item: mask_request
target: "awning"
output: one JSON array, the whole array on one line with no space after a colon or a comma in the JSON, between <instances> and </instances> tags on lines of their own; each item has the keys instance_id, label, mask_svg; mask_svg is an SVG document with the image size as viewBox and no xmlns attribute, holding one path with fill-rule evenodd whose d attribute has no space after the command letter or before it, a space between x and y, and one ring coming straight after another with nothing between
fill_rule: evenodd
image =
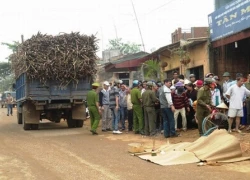
<instances>
[{"instance_id":1,"label":"awning","mask_svg":"<svg viewBox=\"0 0 250 180\"><path fill-rule=\"evenodd\" d=\"M240 40L245 39L250 37L250 29L248 29L244 31L238 33L222 39L220 39L216 41L212 42L212 44L213 48L214 48L226 45L231 43L236 42Z\"/></svg>"},{"instance_id":2,"label":"awning","mask_svg":"<svg viewBox=\"0 0 250 180\"><path fill-rule=\"evenodd\" d=\"M121 58L115 61L112 61L105 65L105 71L110 72L130 71L136 71L141 65L143 63L151 58L152 58L152 56L145 52L141 52L133 54L124 56Z\"/></svg>"}]
</instances>

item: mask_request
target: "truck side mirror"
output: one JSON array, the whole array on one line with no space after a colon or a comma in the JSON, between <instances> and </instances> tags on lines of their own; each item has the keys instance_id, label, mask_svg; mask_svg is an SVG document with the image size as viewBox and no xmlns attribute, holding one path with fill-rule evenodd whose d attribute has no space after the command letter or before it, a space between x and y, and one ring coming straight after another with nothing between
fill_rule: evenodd
<instances>
[{"instance_id":1,"label":"truck side mirror","mask_svg":"<svg viewBox=\"0 0 250 180\"><path fill-rule=\"evenodd\" d=\"M15 90L16 88L16 84L14 82L12 85L12 89Z\"/></svg>"}]
</instances>

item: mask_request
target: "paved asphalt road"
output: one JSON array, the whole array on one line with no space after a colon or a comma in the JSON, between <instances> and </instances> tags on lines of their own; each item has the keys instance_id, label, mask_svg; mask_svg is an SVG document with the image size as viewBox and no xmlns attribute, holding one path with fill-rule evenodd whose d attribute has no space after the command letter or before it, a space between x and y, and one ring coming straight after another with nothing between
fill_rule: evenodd
<instances>
[{"instance_id":1,"label":"paved asphalt road","mask_svg":"<svg viewBox=\"0 0 250 180\"><path fill-rule=\"evenodd\" d=\"M98 180L120 179L123 180L152 180L150 179L163 180L169 179L173 180L178 179L193 180L197 179L202 180L221 180L250 179L250 172L243 172L229 171L222 166L203 166L198 168L196 164L172 166L161 166L153 164L132 156L127 153L127 144L130 143L119 140L113 141L109 139L105 135L91 136L88 125L83 128L68 129L65 122L57 124L46 122L40 124L40 129L36 131L23 131L22 125L18 125L16 121L16 115L14 111L14 116L6 116L6 109L0 109L0 180L27 180L31 179L54 180L58 179L73 180L83 179Z\"/></svg>"}]
</instances>

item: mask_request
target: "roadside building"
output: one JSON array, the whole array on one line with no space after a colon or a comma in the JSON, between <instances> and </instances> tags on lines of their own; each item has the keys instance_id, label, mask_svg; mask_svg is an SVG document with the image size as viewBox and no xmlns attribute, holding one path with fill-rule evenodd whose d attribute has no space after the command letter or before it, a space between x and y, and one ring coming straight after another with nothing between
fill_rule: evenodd
<instances>
[{"instance_id":1,"label":"roadside building","mask_svg":"<svg viewBox=\"0 0 250 180\"><path fill-rule=\"evenodd\" d=\"M210 30L211 50L210 57L212 64L213 68L213 72L221 78L224 72L228 72L231 74L231 78L235 78L236 73L240 72L246 75L249 73L250 65L250 53L249 49L250 43L250 19L249 21L250 13L250 2L247 0L234 0L232 1L224 1L219 3L219 1L215 1L215 6L216 10L212 13L208 15L208 19Z\"/></svg>"},{"instance_id":2,"label":"roadside building","mask_svg":"<svg viewBox=\"0 0 250 180\"><path fill-rule=\"evenodd\" d=\"M131 87L132 86L132 82L136 73L140 71L140 68L143 63L151 58L151 56L149 56L149 53L143 52L142 51L137 53L126 55L125 55L114 61L111 61L107 63L104 65L105 71L106 72L114 73L111 79L111 80L118 79L122 80L124 84ZM140 77L138 78L137 76L137 79L141 79Z\"/></svg>"},{"instance_id":3,"label":"roadside building","mask_svg":"<svg viewBox=\"0 0 250 180\"><path fill-rule=\"evenodd\" d=\"M182 31L181 27L172 33L172 44L165 46L160 48L151 54L155 54L158 59L162 65L162 71L165 77L163 78L172 78L172 73L175 71L188 77L190 73L191 74L195 74L198 79L202 79L206 73L210 72L209 50L208 27L192 27L190 31Z\"/></svg>"}]
</instances>

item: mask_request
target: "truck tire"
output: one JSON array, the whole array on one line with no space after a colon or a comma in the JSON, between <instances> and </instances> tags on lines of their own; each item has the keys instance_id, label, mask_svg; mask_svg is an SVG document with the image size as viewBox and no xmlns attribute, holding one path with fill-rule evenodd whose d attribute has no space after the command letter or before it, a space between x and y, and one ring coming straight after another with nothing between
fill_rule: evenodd
<instances>
[{"instance_id":1,"label":"truck tire","mask_svg":"<svg viewBox=\"0 0 250 180\"><path fill-rule=\"evenodd\" d=\"M83 127L84 121L82 120L76 120L76 127L80 128Z\"/></svg>"},{"instance_id":2,"label":"truck tire","mask_svg":"<svg viewBox=\"0 0 250 180\"><path fill-rule=\"evenodd\" d=\"M67 118L67 122L68 128L75 128L76 126L76 120L72 119L72 112L70 112L72 111L68 112Z\"/></svg>"},{"instance_id":3,"label":"truck tire","mask_svg":"<svg viewBox=\"0 0 250 180\"><path fill-rule=\"evenodd\" d=\"M37 130L39 125L37 124L39 124L40 112L36 110L35 105L30 101L25 101L22 105L22 113L23 129L26 130L31 130L29 129Z\"/></svg>"},{"instance_id":4,"label":"truck tire","mask_svg":"<svg viewBox=\"0 0 250 180\"><path fill-rule=\"evenodd\" d=\"M23 123L22 121L23 127L23 129L26 130L30 130L31 128L31 124L28 124L25 122L24 113L22 113L22 117Z\"/></svg>"},{"instance_id":5,"label":"truck tire","mask_svg":"<svg viewBox=\"0 0 250 180\"><path fill-rule=\"evenodd\" d=\"M17 122L18 124L22 124L22 113L17 112Z\"/></svg>"},{"instance_id":6,"label":"truck tire","mask_svg":"<svg viewBox=\"0 0 250 180\"><path fill-rule=\"evenodd\" d=\"M38 130L39 128L39 124L31 124L31 129L34 130Z\"/></svg>"},{"instance_id":7,"label":"truck tire","mask_svg":"<svg viewBox=\"0 0 250 180\"><path fill-rule=\"evenodd\" d=\"M76 126L76 120L71 119L67 119L67 122L68 128L75 128Z\"/></svg>"}]
</instances>

